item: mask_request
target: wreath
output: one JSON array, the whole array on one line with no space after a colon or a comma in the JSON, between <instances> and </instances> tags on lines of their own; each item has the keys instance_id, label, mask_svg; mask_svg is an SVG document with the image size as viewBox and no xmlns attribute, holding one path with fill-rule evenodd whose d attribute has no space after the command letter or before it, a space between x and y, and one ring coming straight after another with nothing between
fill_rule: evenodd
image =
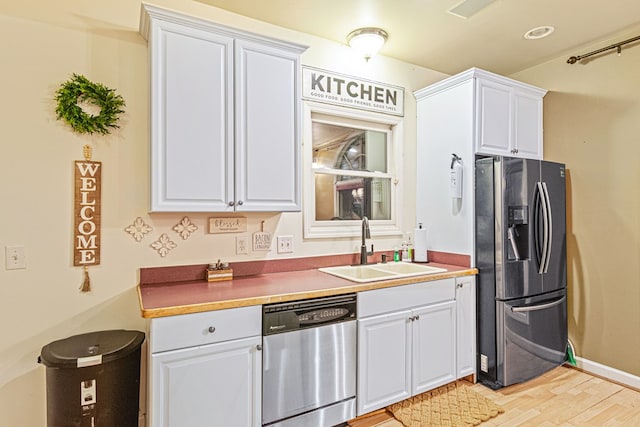
<instances>
[{"instance_id":1,"label":"wreath","mask_svg":"<svg viewBox=\"0 0 640 427\"><path fill-rule=\"evenodd\" d=\"M120 128L117 124L119 114L124 112L125 100L113 90L99 83L93 83L82 75L73 74L72 78L63 84L56 93L57 108L56 109L57 119L64 119L77 133L90 133L109 134L113 128ZM100 108L99 114L93 115L86 112L79 106L77 102L87 102Z\"/></svg>"}]
</instances>

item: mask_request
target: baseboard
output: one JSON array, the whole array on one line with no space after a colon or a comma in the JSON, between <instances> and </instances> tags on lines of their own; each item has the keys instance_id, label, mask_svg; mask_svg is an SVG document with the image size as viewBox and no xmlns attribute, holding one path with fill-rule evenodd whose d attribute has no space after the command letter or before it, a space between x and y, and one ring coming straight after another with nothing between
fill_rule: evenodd
<instances>
[{"instance_id":1,"label":"baseboard","mask_svg":"<svg viewBox=\"0 0 640 427\"><path fill-rule=\"evenodd\" d=\"M593 361L579 357L576 357L576 367L586 372L629 387L640 391L640 377Z\"/></svg>"}]
</instances>

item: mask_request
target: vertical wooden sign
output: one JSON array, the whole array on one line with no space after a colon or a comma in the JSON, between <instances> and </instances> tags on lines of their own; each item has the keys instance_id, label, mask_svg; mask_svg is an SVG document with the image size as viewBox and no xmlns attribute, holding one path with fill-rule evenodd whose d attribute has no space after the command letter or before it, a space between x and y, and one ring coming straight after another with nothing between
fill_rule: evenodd
<instances>
[{"instance_id":1,"label":"vertical wooden sign","mask_svg":"<svg viewBox=\"0 0 640 427\"><path fill-rule=\"evenodd\" d=\"M101 198L101 162L88 161L75 161L75 172L74 223L74 266L91 266L100 264Z\"/></svg>"}]
</instances>

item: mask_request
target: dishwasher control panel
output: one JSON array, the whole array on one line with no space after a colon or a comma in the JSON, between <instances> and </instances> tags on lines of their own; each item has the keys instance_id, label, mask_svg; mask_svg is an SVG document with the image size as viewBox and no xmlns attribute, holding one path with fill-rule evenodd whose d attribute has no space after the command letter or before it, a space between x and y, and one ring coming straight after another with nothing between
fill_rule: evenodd
<instances>
[{"instance_id":1,"label":"dishwasher control panel","mask_svg":"<svg viewBox=\"0 0 640 427\"><path fill-rule=\"evenodd\" d=\"M263 335L285 332L352 320L356 320L356 294L346 295L273 304L263 306Z\"/></svg>"}]
</instances>

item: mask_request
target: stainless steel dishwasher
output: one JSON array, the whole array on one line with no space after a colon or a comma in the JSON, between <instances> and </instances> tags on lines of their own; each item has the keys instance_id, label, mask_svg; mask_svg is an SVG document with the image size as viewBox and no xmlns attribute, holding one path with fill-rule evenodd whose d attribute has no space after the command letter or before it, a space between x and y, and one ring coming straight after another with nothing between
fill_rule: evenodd
<instances>
[{"instance_id":1,"label":"stainless steel dishwasher","mask_svg":"<svg viewBox=\"0 0 640 427\"><path fill-rule=\"evenodd\" d=\"M339 425L355 417L356 363L356 294L272 304L263 306L263 378L262 425L272 427L329 427Z\"/></svg>"}]
</instances>

